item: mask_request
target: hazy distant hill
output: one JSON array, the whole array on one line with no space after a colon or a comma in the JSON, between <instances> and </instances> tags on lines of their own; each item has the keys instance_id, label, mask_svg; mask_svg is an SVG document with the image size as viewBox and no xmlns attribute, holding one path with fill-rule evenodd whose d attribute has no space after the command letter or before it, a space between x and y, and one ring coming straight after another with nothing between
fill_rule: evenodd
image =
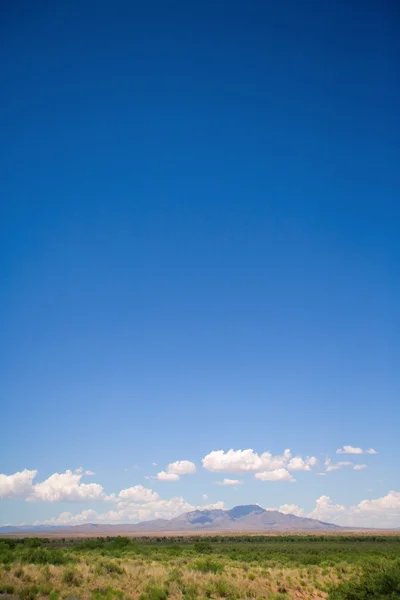
<instances>
[{"instance_id":1,"label":"hazy distant hill","mask_svg":"<svg viewBox=\"0 0 400 600\"><path fill-rule=\"evenodd\" d=\"M86 524L74 526L41 526L0 527L0 533L52 533L61 533L67 535L81 534L96 535L120 535L124 533L191 532L232 532L313 531L340 530L339 526L312 519L264 509L256 505L248 505L244 506L237 506L229 510L216 509L212 510L196 510L169 520L163 519L158 519L135 524L102 525L94 524Z\"/></svg>"}]
</instances>

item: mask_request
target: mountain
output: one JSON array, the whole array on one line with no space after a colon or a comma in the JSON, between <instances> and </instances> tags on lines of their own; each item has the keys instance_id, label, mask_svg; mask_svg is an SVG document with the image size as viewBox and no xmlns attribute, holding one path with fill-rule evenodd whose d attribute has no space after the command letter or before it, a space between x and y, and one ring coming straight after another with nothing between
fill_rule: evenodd
<instances>
[{"instance_id":1,"label":"mountain","mask_svg":"<svg viewBox=\"0 0 400 600\"><path fill-rule=\"evenodd\" d=\"M237 506L229 510L216 509L210 510L197 510L186 513L172 519L159 519L133 524L104 525L100 524L87 524L72 526L28 526L14 527L10 526L0 527L0 534L15 533L59 533L65 535L112 535L150 533L177 533L181 532L190 533L213 532L217 533L240 532L261 532L322 531L343 529L339 526L306 517L300 517L290 514L284 514L276 510L266 510L257 505L246 505L244 506Z\"/></svg>"}]
</instances>

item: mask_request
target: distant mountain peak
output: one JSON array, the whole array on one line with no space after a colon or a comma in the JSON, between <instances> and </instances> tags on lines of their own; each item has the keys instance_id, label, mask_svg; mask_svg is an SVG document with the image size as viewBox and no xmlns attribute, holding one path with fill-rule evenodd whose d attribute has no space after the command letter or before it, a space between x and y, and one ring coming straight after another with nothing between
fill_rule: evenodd
<instances>
[{"instance_id":1,"label":"distant mountain peak","mask_svg":"<svg viewBox=\"0 0 400 600\"><path fill-rule=\"evenodd\" d=\"M240 518L245 517L251 514L260 514L267 511L261 507L257 505L239 505L227 511L230 518L235 520Z\"/></svg>"},{"instance_id":2,"label":"distant mountain peak","mask_svg":"<svg viewBox=\"0 0 400 600\"><path fill-rule=\"evenodd\" d=\"M65 534L89 534L95 530L97 535L149 534L167 532L171 533L212 531L216 533L243 532L261 533L265 532L318 531L341 530L339 526L304 517L299 517L292 514L284 514L278 511L267 510L257 505L238 505L229 510L215 509L194 510L171 519L159 519L133 524L86 524L74 526L54 526L8 527L0 528L0 533L6 534L11 531L26 532L53 532L61 531Z\"/></svg>"}]
</instances>

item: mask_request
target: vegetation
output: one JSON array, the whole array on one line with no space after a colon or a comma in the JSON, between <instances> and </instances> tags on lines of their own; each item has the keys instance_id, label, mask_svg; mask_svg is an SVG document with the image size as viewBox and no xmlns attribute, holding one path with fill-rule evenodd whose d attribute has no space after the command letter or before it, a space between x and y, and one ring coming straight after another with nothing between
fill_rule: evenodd
<instances>
[{"instance_id":1,"label":"vegetation","mask_svg":"<svg viewBox=\"0 0 400 600\"><path fill-rule=\"evenodd\" d=\"M242 600L295 600L389 600L400 599L400 536L216 536L204 538L194 537L101 538L81 540L73 539L0 539L0 600Z\"/></svg>"}]
</instances>

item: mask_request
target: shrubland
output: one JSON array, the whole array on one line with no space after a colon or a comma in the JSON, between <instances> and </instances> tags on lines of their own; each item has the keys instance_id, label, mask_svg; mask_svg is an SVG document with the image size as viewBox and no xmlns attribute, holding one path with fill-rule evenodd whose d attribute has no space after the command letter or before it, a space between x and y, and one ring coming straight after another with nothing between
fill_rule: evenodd
<instances>
[{"instance_id":1,"label":"shrubland","mask_svg":"<svg viewBox=\"0 0 400 600\"><path fill-rule=\"evenodd\" d=\"M301 599L358 600L389 600L400 599L400 536L351 535L347 536L216 536L201 538L193 536L128 538L124 537L85 539L0 539L0 600L238 600L242 599L267 600Z\"/></svg>"}]
</instances>

